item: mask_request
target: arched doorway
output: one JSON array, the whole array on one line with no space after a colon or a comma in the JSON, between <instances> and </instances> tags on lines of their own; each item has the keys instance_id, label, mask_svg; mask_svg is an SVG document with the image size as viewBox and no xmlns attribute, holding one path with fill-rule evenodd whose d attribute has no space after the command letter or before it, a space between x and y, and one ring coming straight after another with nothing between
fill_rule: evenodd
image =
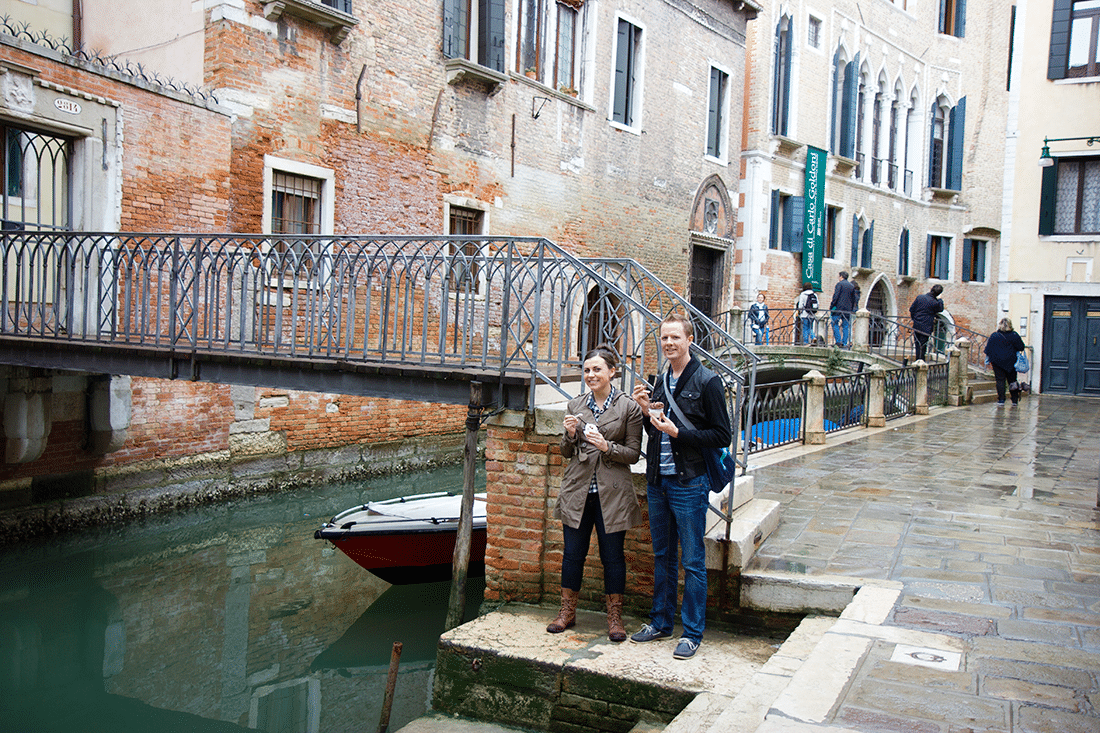
<instances>
[{"instance_id":1,"label":"arched doorway","mask_svg":"<svg viewBox=\"0 0 1100 733\"><path fill-rule=\"evenodd\" d=\"M883 345L887 330L884 319L888 316L887 311L889 294L883 281L879 278L873 285L868 295L865 307L871 315L869 326L869 346L874 347L879 347Z\"/></svg>"},{"instance_id":2,"label":"arched doorway","mask_svg":"<svg viewBox=\"0 0 1100 733\"><path fill-rule=\"evenodd\" d=\"M578 319L577 330L577 348L579 358L599 344L611 345L621 356L623 353L623 340L626 329L626 310L617 295L598 285L588 291L584 308Z\"/></svg>"}]
</instances>

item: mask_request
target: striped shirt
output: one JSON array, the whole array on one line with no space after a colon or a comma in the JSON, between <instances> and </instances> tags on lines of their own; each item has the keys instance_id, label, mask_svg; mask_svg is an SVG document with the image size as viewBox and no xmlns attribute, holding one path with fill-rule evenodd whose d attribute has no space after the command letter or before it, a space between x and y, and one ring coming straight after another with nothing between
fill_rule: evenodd
<instances>
[{"instance_id":1,"label":"striped shirt","mask_svg":"<svg viewBox=\"0 0 1100 733\"><path fill-rule=\"evenodd\" d=\"M596 420L608 409L616 393L616 388L612 386L607 397L601 406L598 407L594 396L590 391L588 394L588 406ZM590 482L589 493L598 493L598 489L596 476L596 472L594 471Z\"/></svg>"},{"instance_id":2,"label":"striped shirt","mask_svg":"<svg viewBox=\"0 0 1100 733\"><path fill-rule=\"evenodd\" d=\"M677 472L669 435L663 431L659 431L660 449L660 458L659 473L662 475L675 476ZM678 381L669 371L666 386L666 405L670 401L668 395L672 395ZM666 408L666 417L670 417L671 413Z\"/></svg>"}]
</instances>

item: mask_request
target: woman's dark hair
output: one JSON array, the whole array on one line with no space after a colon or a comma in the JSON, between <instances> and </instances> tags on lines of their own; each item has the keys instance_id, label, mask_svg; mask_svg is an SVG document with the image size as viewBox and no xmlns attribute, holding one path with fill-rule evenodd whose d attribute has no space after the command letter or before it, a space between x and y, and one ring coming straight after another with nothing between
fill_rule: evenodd
<instances>
[{"instance_id":1,"label":"woman's dark hair","mask_svg":"<svg viewBox=\"0 0 1100 733\"><path fill-rule=\"evenodd\" d=\"M613 347L605 343L600 343L585 354L582 363L596 357L602 358L610 369L617 369L619 362L619 356Z\"/></svg>"}]
</instances>

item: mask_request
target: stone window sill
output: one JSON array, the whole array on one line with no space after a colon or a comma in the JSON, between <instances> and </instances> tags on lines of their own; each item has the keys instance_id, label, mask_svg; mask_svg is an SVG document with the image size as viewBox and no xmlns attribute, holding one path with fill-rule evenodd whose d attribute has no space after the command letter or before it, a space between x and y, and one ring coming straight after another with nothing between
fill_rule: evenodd
<instances>
[{"instance_id":1,"label":"stone window sill","mask_svg":"<svg viewBox=\"0 0 1100 733\"><path fill-rule=\"evenodd\" d=\"M326 5L308 0L273 0L264 4L264 17L269 20L277 20L285 14L301 18L329 30L331 41L338 46L347 36L350 31L359 21L353 16Z\"/></svg>"}]
</instances>

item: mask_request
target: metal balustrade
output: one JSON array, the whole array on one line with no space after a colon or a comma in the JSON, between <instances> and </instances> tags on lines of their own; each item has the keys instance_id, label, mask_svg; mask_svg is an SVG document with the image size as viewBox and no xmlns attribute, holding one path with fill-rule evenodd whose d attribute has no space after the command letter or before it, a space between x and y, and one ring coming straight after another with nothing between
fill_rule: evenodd
<instances>
[{"instance_id":1,"label":"metal balustrade","mask_svg":"<svg viewBox=\"0 0 1100 733\"><path fill-rule=\"evenodd\" d=\"M756 400L746 421L746 442L750 453L802 441L805 427L807 386L805 380L772 383L759 386L755 392Z\"/></svg>"},{"instance_id":2,"label":"metal balustrade","mask_svg":"<svg viewBox=\"0 0 1100 733\"><path fill-rule=\"evenodd\" d=\"M866 417L866 404L868 388L868 375L864 373L826 378L824 393L824 427L826 433L833 433L863 425Z\"/></svg>"},{"instance_id":3,"label":"metal balustrade","mask_svg":"<svg viewBox=\"0 0 1100 733\"><path fill-rule=\"evenodd\" d=\"M900 418L915 411L916 399L916 369L899 368L901 369L883 370L884 384L883 411L886 420Z\"/></svg>"},{"instance_id":4,"label":"metal balustrade","mask_svg":"<svg viewBox=\"0 0 1100 733\"><path fill-rule=\"evenodd\" d=\"M690 315L698 332L693 351L725 379L735 437L741 434L740 417L751 403L759 357L644 268L629 260L581 260L543 238L307 236L13 232L5 232L0 240L0 338L92 347L163 349L175 354L229 357L246 362L257 357L352 368L376 365L418 368L422 373L462 370L524 379L528 386L527 408L534 409L537 387L546 385L566 397L579 377L580 359L587 348L604 341L616 347L624 359L620 385L624 389L665 367L659 341L660 322L676 310Z\"/></svg>"},{"instance_id":5,"label":"metal balustrade","mask_svg":"<svg viewBox=\"0 0 1100 733\"><path fill-rule=\"evenodd\" d=\"M928 401L930 405L947 405L949 392L949 364L945 363L933 364L928 366Z\"/></svg>"}]
</instances>

